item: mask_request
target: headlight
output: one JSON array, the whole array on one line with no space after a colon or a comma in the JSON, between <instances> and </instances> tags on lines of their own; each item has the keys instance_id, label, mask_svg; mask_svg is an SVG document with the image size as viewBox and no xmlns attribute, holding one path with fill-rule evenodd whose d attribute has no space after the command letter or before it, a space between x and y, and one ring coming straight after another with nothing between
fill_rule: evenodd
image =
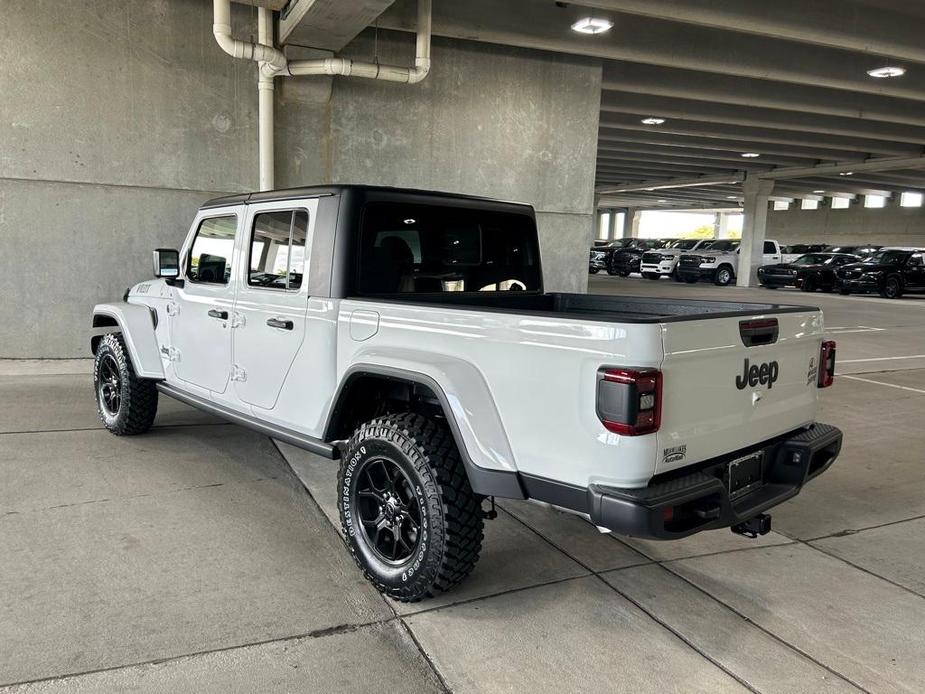
<instances>
[{"instance_id":1,"label":"headlight","mask_svg":"<svg viewBox=\"0 0 925 694\"><path fill-rule=\"evenodd\" d=\"M869 279L877 279L883 274L882 271L868 271L863 273L862 277Z\"/></svg>"},{"instance_id":2,"label":"headlight","mask_svg":"<svg viewBox=\"0 0 925 694\"><path fill-rule=\"evenodd\" d=\"M788 271L790 275L795 275L797 274L797 270L793 269L789 269Z\"/></svg>"},{"instance_id":3,"label":"headlight","mask_svg":"<svg viewBox=\"0 0 925 694\"><path fill-rule=\"evenodd\" d=\"M715 263L718 259L714 257L706 257L702 260L706 263Z\"/></svg>"}]
</instances>

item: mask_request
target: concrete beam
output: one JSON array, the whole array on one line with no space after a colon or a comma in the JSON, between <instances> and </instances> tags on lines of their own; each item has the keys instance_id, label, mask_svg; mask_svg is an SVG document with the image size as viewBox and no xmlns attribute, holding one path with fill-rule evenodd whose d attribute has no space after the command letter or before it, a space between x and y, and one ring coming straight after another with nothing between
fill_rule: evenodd
<instances>
[{"instance_id":1,"label":"concrete beam","mask_svg":"<svg viewBox=\"0 0 925 694\"><path fill-rule=\"evenodd\" d=\"M690 116L674 117L664 124L656 127L641 124L639 114L610 113L602 113L599 125L602 132L613 129L673 134L682 137L691 136L721 141L732 140L746 140L765 143L814 147L822 146L888 156L913 155L923 153L922 142L905 143L871 138L848 137L823 133L808 133L803 130L745 126L726 124L719 126L709 121L699 120Z\"/></svg>"},{"instance_id":2,"label":"concrete beam","mask_svg":"<svg viewBox=\"0 0 925 694\"><path fill-rule=\"evenodd\" d=\"M741 156L741 152L760 151L753 149L741 149L737 151L715 151L677 146L650 146L608 141L598 138L598 157L618 157L622 155L628 158L639 157L644 160L683 164L692 160L701 161L707 164L717 165L716 162L735 163L736 167L770 165L790 166L811 165L819 162L820 157L788 157L762 154L758 163L752 164Z\"/></svg>"},{"instance_id":3,"label":"concrete beam","mask_svg":"<svg viewBox=\"0 0 925 694\"><path fill-rule=\"evenodd\" d=\"M340 51L362 31L370 26L395 0L292 0L288 3L289 9L279 21L279 40L281 44L290 44L332 51Z\"/></svg>"},{"instance_id":4,"label":"concrete beam","mask_svg":"<svg viewBox=\"0 0 925 694\"><path fill-rule=\"evenodd\" d=\"M605 91L640 93L664 97L689 99L736 105L905 124L925 127L925 110L906 99L893 98L877 94L858 93L835 89L827 89L817 85L781 83L770 81L761 82L757 89L754 78L740 77L619 61L609 61L604 64L603 87Z\"/></svg>"},{"instance_id":5,"label":"concrete beam","mask_svg":"<svg viewBox=\"0 0 925 694\"><path fill-rule=\"evenodd\" d=\"M739 153L754 151L766 155L813 160L825 160L842 161L850 159L866 159L871 153L863 149L829 148L818 146L807 146L779 144L749 140L724 139L720 137L700 137L692 135L678 135L668 132L662 132L660 128L648 128L638 131L607 126L599 131L599 148L603 146L621 148L627 145L636 146L653 146L661 148L666 152L678 150L682 152L709 151L717 155L728 154L736 157Z\"/></svg>"},{"instance_id":6,"label":"concrete beam","mask_svg":"<svg viewBox=\"0 0 925 694\"><path fill-rule=\"evenodd\" d=\"M925 63L925 52L919 28L925 16L915 12L915 3L907 3L911 14L899 12L861 0L842 0L808 3L803 0L775 0L774 11L769 13L766 0L738 0L734 3L718 3L713 0L583 0L585 6L657 18L669 17L675 21L726 31L732 28L738 32L783 39L866 53L878 60L886 56Z\"/></svg>"},{"instance_id":7,"label":"concrete beam","mask_svg":"<svg viewBox=\"0 0 925 694\"><path fill-rule=\"evenodd\" d=\"M759 174L762 179L786 179L818 176L822 176L850 171L855 172L871 172L895 170L925 168L925 155L915 157L896 157L871 159L863 162L854 162L835 164L829 164L800 168L787 168L777 169Z\"/></svg>"},{"instance_id":8,"label":"concrete beam","mask_svg":"<svg viewBox=\"0 0 925 694\"><path fill-rule=\"evenodd\" d=\"M875 121L862 120L736 105L721 104L691 99L679 99L626 92L609 91L602 94L601 111L634 114L642 117L655 114L661 117L693 119L716 124L738 125L761 128L765 127L787 130L797 130L871 139L905 142L921 145L925 140L925 127Z\"/></svg>"},{"instance_id":9,"label":"concrete beam","mask_svg":"<svg viewBox=\"0 0 925 694\"><path fill-rule=\"evenodd\" d=\"M720 185L744 182L745 176L742 172L726 176L703 176L686 179L676 179L669 182L662 182L654 181L647 183L636 184L609 189L605 188L595 191L601 195L629 192L651 192L657 190L666 190L676 188L694 188L704 186Z\"/></svg>"},{"instance_id":10,"label":"concrete beam","mask_svg":"<svg viewBox=\"0 0 925 694\"><path fill-rule=\"evenodd\" d=\"M738 271L736 281L737 286L744 287L755 286L757 282L757 269L762 263L763 248L766 230L769 198L774 188L774 180L765 179L748 176L743 183L744 213L742 240L739 251Z\"/></svg>"}]
</instances>

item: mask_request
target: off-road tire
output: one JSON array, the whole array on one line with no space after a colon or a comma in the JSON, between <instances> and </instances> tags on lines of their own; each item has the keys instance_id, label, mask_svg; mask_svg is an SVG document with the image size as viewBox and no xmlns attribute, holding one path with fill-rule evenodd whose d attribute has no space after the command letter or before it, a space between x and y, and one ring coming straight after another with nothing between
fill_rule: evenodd
<instances>
[{"instance_id":1,"label":"off-road tire","mask_svg":"<svg viewBox=\"0 0 925 694\"><path fill-rule=\"evenodd\" d=\"M895 276L887 277L879 291L880 297L891 299L898 299L902 297L903 293L903 288L901 280Z\"/></svg>"},{"instance_id":2,"label":"off-road tire","mask_svg":"<svg viewBox=\"0 0 925 694\"><path fill-rule=\"evenodd\" d=\"M593 274L598 274L600 268L589 268L589 274L595 275Z\"/></svg>"},{"instance_id":3,"label":"off-road tire","mask_svg":"<svg viewBox=\"0 0 925 694\"><path fill-rule=\"evenodd\" d=\"M615 276L619 274L619 273L613 266L609 265L608 265L606 269L608 275L613 276Z\"/></svg>"},{"instance_id":4,"label":"off-road tire","mask_svg":"<svg viewBox=\"0 0 925 694\"><path fill-rule=\"evenodd\" d=\"M734 279L734 273L728 265L720 266L716 271L714 277L714 283L718 286L728 286Z\"/></svg>"},{"instance_id":5,"label":"off-road tire","mask_svg":"<svg viewBox=\"0 0 925 694\"><path fill-rule=\"evenodd\" d=\"M483 537L483 518L480 498L472 490L452 435L444 422L413 413L385 415L363 424L355 431L342 455L338 476L338 509L346 543L355 561L366 577L380 592L402 602L414 602L451 589L468 576L478 561ZM398 468L410 484L417 510L421 530L410 556L399 563L390 563L381 556L364 528L360 492L366 470L372 470L383 459Z\"/></svg>"},{"instance_id":6,"label":"off-road tire","mask_svg":"<svg viewBox=\"0 0 925 694\"><path fill-rule=\"evenodd\" d=\"M653 273L650 272L646 273L642 273L644 278L651 280L659 280L662 276L658 273Z\"/></svg>"},{"instance_id":7,"label":"off-road tire","mask_svg":"<svg viewBox=\"0 0 925 694\"><path fill-rule=\"evenodd\" d=\"M810 277L804 279L800 289L805 292L815 292L816 288L816 281L812 278L808 278Z\"/></svg>"},{"instance_id":8,"label":"off-road tire","mask_svg":"<svg viewBox=\"0 0 925 694\"><path fill-rule=\"evenodd\" d=\"M687 276L682 278L685 283L691 284L696 283L700 280L695 276Z\"/></svg>"},{"instance_id":9,"label":"off-road tire","mask_svg":"<svg viewBox=\"0 0 925 694\"><path fill-rule=\"evenodd\" d=\"M837 292L841 295L846 296L850 294L851 293L849 289L847 288L839 287Z\"/></svg>"},{"instance_id":10,"label":"off-road tire","mask_svg":"<svg viewBox=\"0 0 925 694\"><path fill-rule=\"evenodd\" d=\"M151 380L138 378L135 373L121 334L109 333L101 338L96 350L94 362L94 387L100 420L109 431L116 435L135 435L147 432L153 424L156 415L158 403L158 393L155 382ZM104 386L118 393L118 409L107 406L102 395ZM115 381L110 377L113 373L116 377Z\"/></svg>"}]
</instances>

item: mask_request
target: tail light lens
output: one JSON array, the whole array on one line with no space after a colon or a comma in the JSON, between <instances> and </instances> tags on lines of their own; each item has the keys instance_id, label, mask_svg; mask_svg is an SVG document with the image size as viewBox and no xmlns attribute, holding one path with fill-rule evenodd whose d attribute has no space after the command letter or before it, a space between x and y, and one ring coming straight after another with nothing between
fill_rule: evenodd
<instances>
[{"instance_id":1,"label":"tail light lens","mask_svg":"<svg viewBox=\"0 0 925 694\"><path fill-rule=\"evenodd\" d=\"M819 388L825 388L830 386L834 383L836 352L836 343L833 341L823 341L821 346L819 370L817 383Z\"/></svg>"},{"instance_id":2,"label":"tail light lens","mask_svg":"<svg viewBox=\"0 0 925 694\"><path fill-rule=\"evenodd\" d=\"M616 368L605 368L598 371L597 394L597 413L600 420L609 431L627 436L634 436L652 433L659 429L661 417L662 383L662 373L656 369Z\"/></svg>"}]
</instances>

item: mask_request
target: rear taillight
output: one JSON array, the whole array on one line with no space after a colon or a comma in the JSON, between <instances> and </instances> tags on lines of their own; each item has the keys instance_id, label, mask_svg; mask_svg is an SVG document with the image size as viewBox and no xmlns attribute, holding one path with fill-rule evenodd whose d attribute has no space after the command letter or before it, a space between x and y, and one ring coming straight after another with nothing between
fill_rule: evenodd
<instances>
[{"instance_id":1,"label":"rear taillight","mask_svg":"<svg viewBox=\"0 0 925 694\"><path fill-rule=\"evenodd\" d=\"M608 430L622 435L631 436L653 433L659 429L661 416L662 374L658 369L614 368L605 368L598 371L597 396L597 414L603 424Z\"/></svg>"},{"instance_id":2,"label":"rear taillight","mask_svg":"<svg viewBox=\"0 0 925 694\"><path fill-rule=\"evenodd\" d=\"M834 381L835 372L836 344L834 341L823 341L821 347L820 356L820 360L817 383L819 388L825 388L831 386Z\"/></svg>"}]
</instances>

